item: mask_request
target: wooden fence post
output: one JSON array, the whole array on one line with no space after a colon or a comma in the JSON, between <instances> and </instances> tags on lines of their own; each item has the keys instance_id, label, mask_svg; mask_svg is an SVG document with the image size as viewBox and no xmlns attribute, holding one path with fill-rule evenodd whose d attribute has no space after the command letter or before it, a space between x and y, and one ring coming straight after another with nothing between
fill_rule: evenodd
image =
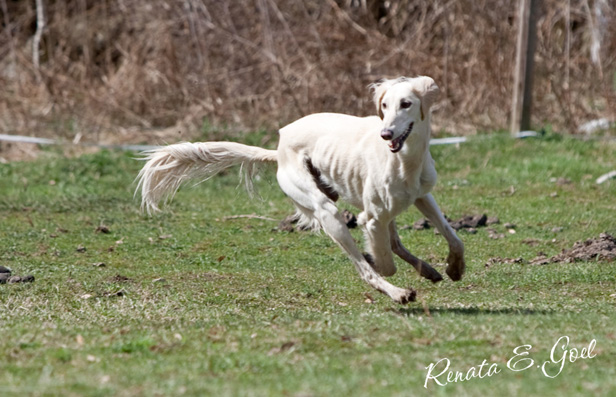
<instances>
[{"instance_id":1,"label":"wooden fence post","mask_svg":"<svg viewBox=\"0 0 616 397\"><path fill-rule=\"evenodd\" d=\"M515 134L522 130L526 130L530 129L530 125L532 109L532 92L534 68L534 55L536 47L536 26L539 9L540 0L520 0L518 18L518 30L516 54L516 61L514 75L514 82L511 113L511 124L510 129L512 134Z\"/></svg>"}]
</instances>

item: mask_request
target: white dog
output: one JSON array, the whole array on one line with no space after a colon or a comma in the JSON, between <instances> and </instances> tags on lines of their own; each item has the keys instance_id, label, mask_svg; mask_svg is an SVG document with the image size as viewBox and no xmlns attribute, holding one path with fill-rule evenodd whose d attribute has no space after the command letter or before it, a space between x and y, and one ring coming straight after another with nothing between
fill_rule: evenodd
<instances>
[{"instance_id":1,"label":"white dog","mask_svg":"<svg viewBox=\"0 0 616 397\"><path fill-rule=\"evenodd\" d=\"M415 290L395 287L382 277L396 273L392 252L415 267L421 275L435 282L442 280L442 276L428 264L412 255L402 244L396 230L395 217L414 204L437 228L450 244L446 272L453 281L460 280L465 270L464 246L443 216L430 192L436 181L434 162L429 151L430 129L430 108L440 91L432 78L423 76L382 81L373 85L374 99L379 116L364 117L327 113L312 114L281 128L278 150L270 150L229 142L180 143L147 152L145 164L138 177L142 195L142 207L148 211L157 210L160 199L171 198L182 182L192 178L205 179L230 166L241 165L248 169L248 182L254 165L260 162L278 163L277 179L282 191L296 204L301 224L323 229L350 257L363 280L398 303L404 304L414 300ZM369 254L362 254L347 228L335 203L340 198L361 210L357 222L364 227Z\"/></svg>"}]
</instances>

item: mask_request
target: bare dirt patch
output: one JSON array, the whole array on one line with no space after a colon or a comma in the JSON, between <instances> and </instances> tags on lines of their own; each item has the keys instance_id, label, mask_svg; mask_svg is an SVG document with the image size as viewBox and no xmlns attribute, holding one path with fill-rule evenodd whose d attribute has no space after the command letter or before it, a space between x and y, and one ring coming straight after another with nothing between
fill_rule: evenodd
<instances>
[{"instance_id":1,"label":"bare dirt patch","mask_svg":"<svg viewBox=\"0 0 616 397\"><path fill-rule=\"evenodd\" d=\"M116 274L116 275L110 278L109 277L109 282L114 283L124 283L133 281L134 280L130 278L119 274Z\"/></svg>"},{"instance_id":2,"label":"bare dirt patch","mask_svg":"<svg viewBox=\"0 0 616 397\"><path fill-rule=\"evenodd\" d=\"M37 158L40 153L40 148L36 145L28 143L0 142L0 164L3 164L15 161L29 161Z\"/></svg>"},{"instance_id":3,"label":"bare dirt patch","mask_svg":"<svg viewBox=\"0 0 616 397\"><path fill-rule=\"evenodd\" d=\"M469 233L473 234L477 233L477 228L499 224L500 222L499 217L489 217L485 214L477 214L473 215L465 215L455 221L445 215L445 218L452 228L457 231L464 230ZM434 227L430 221L424 218L418 220L411 226L402 226L402 230L410 229L419 230L426 230ZM492 237L492 234L497 232L493 228L488 229L491 238L500 238L500 235L496 237ZM515 228L515 225L507 223L505 225L506 228L512 226Z\"/></svg>"},{"instance_id":4,"label":"bare dirt patch","mask_svg":"<svg viewBox=\"0 0 616 397\"><path fill-rule=\"evenodd\" d=\"M541 252L534 258L527 262L522 258L508 258L494 257L489 259L485 265L487 268L497 264L522 264L527 263L533 265L544 265L554 263L569 263L585 261L601 261L608 262L616 260L616 238L607 233L601 233L598 237L576 242L571 249L565 249L560 253L551 257Z\"/></svg>"},{"instance_id":5,"label":"bare dirt patch","mask_svg":"<svg viewBox=\"0 0 616 397\"><path fill-rule=\"evenodd\" d=\"M525 260L521 257L515 258L508 258L494 257L489 259L487 263L485 265L486 268L499 264L523 264Z\"/></svg>"},{"instance_id":6,"label":"bare dirt patch","mask_svg":"<svg viewBox=\"0 0 616 397\"><path fill-rule=\"evenodd\" d=\"M603 261L612 261L616 259L616 239L608 233L601 233L599 237L576 242L572 248L568 250L563 250L561 253L549 258L544 255L539 255L528 263L532 264L565 263L569 263L581 261L590 261L594 260Z\"/></svg>"},{"instance_id":7,"label":"bare dirt patch","mask_svg":"<svg viewBox=\"0 0 616 397\"><path fill-rule=\"evenodd\" d=\"M33 275L17 276L19 275L12 275L12 271L10 269L0 265L0 284L28 283L34 282L35 279Z\"/></svg>"}]
</instances>

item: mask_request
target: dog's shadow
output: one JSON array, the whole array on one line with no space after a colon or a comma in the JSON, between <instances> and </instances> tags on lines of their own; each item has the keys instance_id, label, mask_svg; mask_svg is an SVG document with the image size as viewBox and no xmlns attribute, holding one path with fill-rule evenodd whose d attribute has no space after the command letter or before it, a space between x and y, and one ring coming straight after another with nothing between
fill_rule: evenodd
<instances>
[{"instance_id":1,"label":"dog's shadow","mask_svg":"<svg viewBox=\"0 0 616 397\"><path fill-rule=\"evenodd\" d=\"M393 309L390 311L399 315L408 317L418 315L423 315L431 317L435 314L453 314L465 316L494 315L520 315L524 316L537 315L544 315L553 314L556 312L552 310L525 308L506 308L488 309L477 307L451 308L418 306L416 307L408 307Z\"/></svg>"}]
</instances>

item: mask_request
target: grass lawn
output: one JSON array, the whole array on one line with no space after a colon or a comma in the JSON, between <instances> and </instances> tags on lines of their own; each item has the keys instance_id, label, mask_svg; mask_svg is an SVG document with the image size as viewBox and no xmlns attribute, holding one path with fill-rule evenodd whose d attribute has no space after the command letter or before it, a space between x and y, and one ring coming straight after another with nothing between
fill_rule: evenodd
<instances>
[{"instance_id":1,"label":"grass lawn","mask_svg":"<svg viewBox=\"0 0 616 397\"><path fill-rule=\"evenodd\" d=\"M0 263L19 275L32 274L37 280L30 284L0 284L0 390L3 395L119 396L152 395L278 396L539 395L545 396L616 395L616 262L531 265L526 262L542 252L549 256L604 231L616 236L616 179L596 186L595 178L616 168L616 145L551 136L517 141L499 135L456 146L432 147L440 178L433 195L450 218L479 213L501 218L495 229L506 237L492 240L486 227L474 234L459 232L466 245L467 273L461 282L444 281L433 286L400 261L392 283L417 289L418 301L407 306L396 305L361 282L350 261L327 236L302 232L277 232L273 220L224 217L251 214L282 220L293 208L277 187L273 169L265 170L257 184L261 198L250 198L239 186L235 170L194 187L184 187L163 213L150 217L140 214L132 183L142 163L133 160L134 153L101 152L67 160L51 150L35 162L0 164ZM443 263L448 251L445 240L431 231L402 230L401 239L414 254L436 264ZM448 383L444 359L449 359L449 370L476 378ZM412 224L421 214L413 208L399 218L398 225ZM524 263L486 263L493 257L525 259ZM569 337L569 355L563 360L563 336ZM516 224L515 235L504 229L505 222ZM432 374L441 376L426 381L430 364L435 364Z\"/></svg>"}]
</instances>

